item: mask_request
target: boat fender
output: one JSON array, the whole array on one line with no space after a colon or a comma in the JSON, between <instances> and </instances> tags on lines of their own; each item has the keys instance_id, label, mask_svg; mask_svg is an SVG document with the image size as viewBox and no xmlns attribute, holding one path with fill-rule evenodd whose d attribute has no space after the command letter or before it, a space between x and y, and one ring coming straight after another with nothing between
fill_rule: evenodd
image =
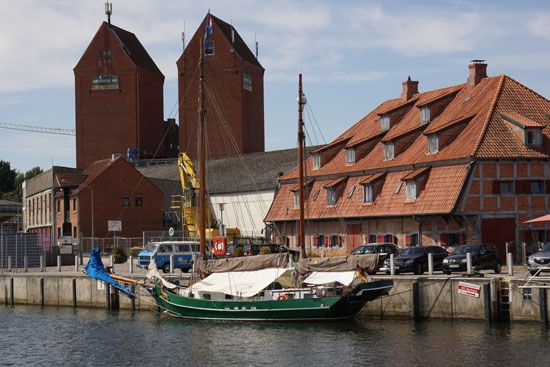
<instances>
[{"instance_id":1,"label":"boat fender","mask_svg":"<svg viewBox=\"0 0 550 367\"><path fill-rule=\"evenodd\" d=\"M278 300L288 300L288 295L286 294L282 294L280 295L275 299Z\"/></svg>"}]
</instances>

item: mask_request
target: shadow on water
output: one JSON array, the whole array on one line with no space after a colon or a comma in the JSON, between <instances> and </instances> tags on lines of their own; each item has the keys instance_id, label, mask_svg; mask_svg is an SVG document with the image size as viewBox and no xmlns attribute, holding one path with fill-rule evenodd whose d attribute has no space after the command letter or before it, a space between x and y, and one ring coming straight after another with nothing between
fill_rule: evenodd
<instances>
[{"instance_id":1,"label":"shadow on water","mask_svg":"<svg viewBox=\"0 0 550 367\"><path fill-rule=\"evenodd\" d=\"M161 316L154 313L62 308L26 306L11 307L0 307L0 323L4 331L0 334L0 344L4 349L0 357L0 365L44 365L45 357L50 365L187 365L289 366L294 365L307 366L390 365L394 366L437 365L453 366L472 365L498 366L515 365L546 365L549 330L536 323L509 324L503 323L489 324L484 322L431 320L414 322L409 320L361 320L326 323L239 323L185 320Z\"/></svg>"}]
</instances>

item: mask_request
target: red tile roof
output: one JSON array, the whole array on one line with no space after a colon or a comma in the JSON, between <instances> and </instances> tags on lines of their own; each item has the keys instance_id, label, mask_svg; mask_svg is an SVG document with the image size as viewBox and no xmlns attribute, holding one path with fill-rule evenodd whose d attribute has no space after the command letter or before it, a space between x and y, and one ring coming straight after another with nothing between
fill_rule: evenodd
<instances>
[{"instance_id":1,"label":"red tile roof","mask_svg":"<svg viewBox=\"0 0 550 367\"><path fill-rule=\"evenodd\" d=\"M531 127L532 128L544 128L544 125L543 125L528 118L517 113L513 112L501 112L500 115L506 120L519 126L523 128Z\"/></svg>"},{"instance_id":2,"label":"red tile roof","mask_svg":"<svg viewBox=\"0 0 550 367\"><path fill-rule=\"evenodd\" d=\"M430 167L423 167L415 170L406 175L402 178L402 181L411 180L412 180L424 174L430 170Z\"/></svg>"},{"instance_id":3,"label":"red tile roof","mask_svg":"<svg viewBox=\"0 0 550 367\"><path fill-rule=\"evenodd\" d=\"M373 174L368 176L363 180L358 183L361 185L367 185L376 181L386 176L386 172L380 172L382 173Z\"/></svg>"}]
</instances>

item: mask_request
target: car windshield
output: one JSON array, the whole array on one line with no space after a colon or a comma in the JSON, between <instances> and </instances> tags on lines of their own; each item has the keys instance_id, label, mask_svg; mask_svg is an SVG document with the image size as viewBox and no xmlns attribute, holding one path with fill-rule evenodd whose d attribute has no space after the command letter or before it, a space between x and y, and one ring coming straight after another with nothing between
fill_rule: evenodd
<instances>
[{"instance_id":1,"label":"car windshield","mask_svg":"<svg viewBox=\"0 0 550 367\"><path fill-rule=\"evenodd\" d=\"M550 242L546 242L548 243L545 243L542 247L540 251L543 252L550 252Z\"/></svg>"},{"instance_id":2,"label":"car windshield","mask_svg":"<svg viewBox=\"0 0 550 367\"><path fill-rule=\"evenodd\" d=\"M475 253L479 252L479 250L480 246L460 246L458 247L457 247L454 253L455 254L461 254L463 255L469 253Z\"/></svg>"},{"instance_id":3,"label":"car windshield","mask_svg":"<svg viewBox=\"0 0 550 367\"><path fill-rule=\"evenodd\" d=\"M357 253L369 254L373 254L377 252L376 251L377 246L365 246L361 249L358 249Z\"/></svg>"},{"instance_id":4,"label":"car windshield","mask_svg":"<svg viewBox=\"0 0 550 367\"><path fill-rule=\"evenodd\" d=\"M155 252L155 251L158 246L158 244L156 243L149 243L144 246L144 251L147 252Z\"/></svg>"},{"instance_id":5,"label":"car windshield","mask_svg":"<svg viewBox=\"0 0 550 367\"><path fill-rule=\"evenodd\" d=\"M424 251L425 250L421 247L410 247L412 248L407 248L400 252L400 255L406 256L422 254Z\"/></svg>"}]
</instances>

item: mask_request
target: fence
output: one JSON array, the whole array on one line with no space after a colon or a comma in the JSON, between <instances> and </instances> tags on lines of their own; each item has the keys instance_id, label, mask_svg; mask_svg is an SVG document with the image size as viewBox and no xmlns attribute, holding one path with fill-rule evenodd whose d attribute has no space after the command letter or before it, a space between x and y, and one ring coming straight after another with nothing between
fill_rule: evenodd
<instances>
[{"instance_id":1,"label":"fence","mask_svg":"<svg viewBox=\"0 0 550 367\"><path fill-rule=\"evenodd\" d=\"M143 237L134 237L130 238L122 237L96 238L92 238L86 237L81 239L79 248L73 248L73 253L81 253L85 254L89 253L92 249L98 246L100 247L103 253L110 253L115 246L124 250L129 254L139 252L143 247Z\"/></svg>"},{"instance_id":2,"label":"fence","mask_svg":"<svg viewBox=\"0 0 550 367\"><path fill-rule=\"evenodd\" d=\"M0 231L0 268L9 268L40 267L40 257L47 254L44 248L41 244L37 235L33 233L12 232Z\"/></svg>"}]
</instances>

